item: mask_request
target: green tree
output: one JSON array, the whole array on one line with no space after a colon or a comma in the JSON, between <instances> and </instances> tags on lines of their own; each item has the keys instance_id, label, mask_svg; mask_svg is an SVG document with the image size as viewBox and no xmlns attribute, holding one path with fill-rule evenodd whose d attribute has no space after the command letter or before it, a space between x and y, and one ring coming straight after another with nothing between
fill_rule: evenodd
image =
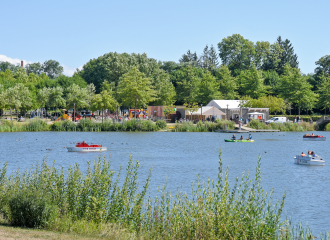
<instances>
[{"instance_id":1,"label":"green tree","mask_svg":"<svg viewBox=\"0 0 330 240\"><path fill-rule=\"evenodd\" d=\"M233 100L238 98L238 94L237 89L238 89L237 80L236 78L232 76L230 71L227 66L223 65L221 65L221 66L216 72L216 77L219 82L220 87L220 91L222 95L223 99L229 100Z\"/></svg>"},{"instance_id":2,"label":"green tree","mask_svg":"<svg viewBox=\"0 0 330 240\"><path fill-rule=\"evenodd\" d=\"M203 75L203 76L199 85L199 93L197 98L199 103L206 105L208 103L212 100L215 99L221 99L221 94L219 91L219 84L216 80L214 76L208 71L206 71Z\"/></svg>"},{"instance_id":3,"label":"green tree","mask_svg":"<svg viewBox=\"0 0 330 240\"><path fill-rule=\"evenodd\" d=\"M43 108L43 106L44 108L49 101L49 98L51 90L50 88L44 87L44 88L39 90L37 96L37 100L39 104L39 107Z\"/></svg>"},{"instance_id":4,"label":"green tree","mask_svg":"<svg viewBox=\"0 0 330 240\"><path fill-rule=\"evenodd\" d=\"M26 112L27 110L31 109L31 108L33 104L32 93L29 89L28 87L21 83L20 83L15 86L18 90L19 96L18 94L18 99L21 103L21 104L20 108L17 108L17 119L18 117L18 109L20 109Z\"/></svg>"},{"instance_id":5,"label":"green tree","mask_svg":"<svg viewBox=\"0 0 330 240\"><path fill-rule=\"evenodd\" d=\"M262 65L262 70L267 71L274 71L279 72L279 64L281 60L281 56L284 50L283 50L281 45L278 43L273 43L275 44L271 44L270 47L269 52L266 52L266 56L264 61Z\"/></svg>"},{"instance_id":6,"label":"green tree","mask_svg":"<svg viewBox=\"0 0 330 240\"><path fill-rule=\"evenodd\" d=\"M318 105L320 108L325 110L325 114L327 109L330 109L330 77L326 77L323 73L320 77L320 83L318 87L319 99Z\"/></svg>"},{"instance_id":7,"label":"green tree","mask_svg":"<svg viewBox=\"0 0 330 240\"><path fill-rule=\"evenodd\" d=\"M110 52L101 56L96 59L92 59L84 65L82 70L77 73L79 75L88 83L93 83L96 88L96 93L99 93L101 90L101 85L106 79L110 83L114 83L114 86L117 87L120 77L124 74L128 72L131 68L136 67L140 72L145 74L145 76L151 78L153 74L153 72L161 66L161 63L159 63L154 59L148 58L146 54L130 54L124 53L122 54ZM115 91L117 89L112 89Z\"/></svg>"},{"instance_id":8,"label":"green tree","mask_svg":"<svg viewBox=\"0 0 330 240\"><path fill-rule=\"evenodd\" d=\"M141 72L135 67L121 77L117 89L117 93L122 104L126 106L135 106L135 115L137 107L142 107L155 100L156 98L156 92L153 88L150 78L145 77L145 74Z\"/></svg>"},{"instance_id":9,"label":"green tree","mask_svg":"<svg viewBox=\"0 0 330 240\"><path fill-rule=\"evenodd\" d=\"M102 124L103 122L103 114L105 109L109 109L112 111L114 110L117 105L118 104L116 100L114 99L112 90L111 89L109 90L103 89L100 94L97 94L93 95L91 103L91 110L94 111L98 110L102 110Z\"/></svg>"},{"instance_id":10,"label":"green tree","mask_svg":"<svg viewBox=\"0 0 330 240\"><path fill-rule=\"evenodd\" d=\"M44 62L42 66L42 70L50 79L54 79L59 76L63 73L63 68L58 61L54 60L48 60Z\"/></svg>"},{"instance_id":11,"label":"green tree","mask_svg":"<svg viewBox=\"0 0 330 240\"><path fill-rule=\"evenodd\" d=\"M177 101L179 104L183 104L185 102L189 104L193 103L194 102L198 102L199 92L200 88L199 88L203 75L203 70L199 68L197 68L193 66L187 66L175 71L172 75L172 79L174 82L175 87L176 85Z\"/></svg>"},{"instance_id":12,"label":"green tree","mask_svg":"<svg viewBox=\"0 0 330 240\"><path fill-rule=\"evenodd\" d=\"M255 53L253 57L253 62L257 69L260 70L262 69L264 65L267 60L266 60L270 53L270 44L269 42L261 41L262 42L257 41L254 47L255 49Z\"/></svg>"},{"instance_id":13,"label":"green tree","mask_svg":"<svg viewBox=\"0 0 330 240\"><path fill-rule=\"evenodd\" d=\"M191 53L191 52L189 49L186 54L183 54L181 58L179 60L180 63L197 62L196 63L198 62L198 58L196 52L195 53Z\"/></svg>"},{"instance_id":14,"label":"green tree","mask_svg":"<svg viewBox=\"0 0 330 240\"><path fill-rule=\"evenodd\" d=\"M34 74L39 75L43 72L43 67L41 63L40 62L36 62L36 63L27 64L25 67L27 74L34 73Z\"/></svg>"},{"instance_id":15,"label":"green tree","mask_svg":"<svg viewBox=\"0 0 330 240\"><path fill-rule=\"evenodd\" d=\"M285 99L274 97L276 96L264 96L257 99L254 99L250 97L245 97L241 99L243 103L241 106L243 107L256 108L269 108L270 113L275 113L275 115L279 112L285 113L285 111L287 108L287 106L284 100Z\"/></svg>"},{"instance_id":16,"label":"green tree","mask_svg":"<svg viewBox=\"0 0 330 240\"><path fill-rule=\"evenodd\" d=\"M299 117L302 104L309 103L311 107L316 103L318 95L311 90L312 86L307 82L306 78L303 78L298 68L292 68L288 63L284 68L284 72L280 79L278 90L279 88L279 96L285 99L294 104L298 104L299 110Z\"/></svg>"},{"instance_id":17,"label":"green tree","mask_svg":"<svg viewBox=\"0 0 330 240\"><path fill-rule=\"evenodd\" d=\"M74 104L76 107L76 109L80 109L87 108L89 105L89 96L90 94L86 88L82 88L75 84L73 84L68 88L68 92L66 98L66 104L67 108L74 108Z\"/></svg>"},{"instance_id":18,"label":"green tree","mask_svg":"<svg viewBox=\"0 0 330 240\"><path fill-rule=\"evenodd\" d=\"M254 55L255 54L255 50L253 42L243 38L244 37L238 34L234 34L226 38L222 39L222 41L218 43L219 55L222 61L222 64L226 65L235 75L238 75L241 70L247 70L251 68Z\"/></svg>"},{"instance_id":19,"label":"green tree","mask_svg":"<svg viewBox=\"0 0 330 240\"><path fill-rule=\"evenodd\" d=\"M317 66L315 70L315 74L319 75L319 74L323 73L327 76L330 76L330 55L326 55L322 57L317 61L315 63Z\"/></svg>"},{"instance_id":20,"label":"green tree","mask_svg":"<svg viewBox=\"0 0 330 240\"><path fill-rule=\"evenodd\" d=\"M192 115L193 113L198 111L199 108L198 103L194 102L189 102L191 103L184 103L185 108L184 109L189 111L191 115L190 116L191 121L192 119Z\"/></svg>"},{"instance_id":21,"label":"green tree","mask_svg":"<svg viewBox=\"0 0 330 240\"><path fill-rule=\"evenodd\" d=\"M63 96L63 88L59 86L58 86L50 89L49 100L49 106L55 108L55 109L60 106L65 106L65 99L61 96Z\"/></svg>"},{"instance_id":22,"label":"green tree","mask_svg":"<svg viewBox=\"0 0 330 240\"><path fill-rule=\"evenodd\" d=\"M19 65L15 65L8 62L2 62L1 60L0 65L0 71L6 72L4 71L8 70L15 71L21 66Z\"/></svg>"},{"instance_id":23,"label":"green tree","mask_svg":"<svg viewBox=\"0 0 330 240\"><path fill-rule=\"evenodd\" d=\"M161 69L157 69L153 74L152 81L152 87L153 85L155 92L156 90L156 100L151 104L156 105L172 105L175 101L176 94L175 89L171 81L170 82L170 78L169 74L165 73L165 71Z\"/></svg>"},{"instance_id":24,"label":"green tree","mask_svg":"<svg viewBox=\"0 0 330 240\"><path fill-rule=\"evenodd\" d=\"M299 63L297 59L298 59L297 55L294 53L294 49L292 45L288 39L287 39L283 41L280 35L277 39L277 43L281 46L282 50L281 54L280 55L280 60L278 64L277 70L280 75L284 72L284 68L286 64L288 64L293 68L298 68Z\"/></svg>"},{"instance_id":25,"label":"green tree","mask_svg":"<svg viewBox=\"0 0 330 240\"><path fill-rule=\"evenodd\" d=\"M4 106L9 108L10 111L11 121L13 120L12 115L12 109L18 108L17 109L21 107L21 103L19 99L18 98L19 92L18 94L18 89L14 87L13 87L6 89L2 94L2 96L1 96L4 101Z\"/></svg>"},{"instance_id":26,"label":"green tree","mask_svg":"<svg viewBox=\"0 0 330 240\"><path fill-rule=\"evenodd\" d=\"M16 109L17 113L17 120L18 118L18 112L20 108L24 108L26 109L32 106L32 100L30 96L30 93L27 87L25 87L21 82L14 87L9 88L5 91L3 92L2 96L5 100L4 101L4 105L8 107L9 107L10 111L11 119L12 121L12 109Z\"/></svg>"},{"instance_id":27,"label":"green tree","mask_svg":"<svg viewBox=\"0 0 330 240\"><path fill-rule=\"evenodd\" d=\"M258 97L264 96L267 91L267 90L264 84L264 80L261 71L258 71L254 66L249 70L241 71L240 75L238 77L240 85L240 91L241 95L247 95L252 97L253 98L260 98Z\"/></svg>"}]
</instances>

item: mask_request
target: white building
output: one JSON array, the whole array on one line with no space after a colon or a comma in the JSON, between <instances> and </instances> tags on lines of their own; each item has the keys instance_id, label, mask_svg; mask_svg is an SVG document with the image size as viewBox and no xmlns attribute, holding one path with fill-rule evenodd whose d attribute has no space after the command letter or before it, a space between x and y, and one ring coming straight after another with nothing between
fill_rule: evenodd
<instances>
[{"instance_id":1,"label":"white building","mask_svg":"<svg viewBox=\"0 0 330 240\"><path fill-rule=\"evenodd\" d=\"M241 107L241 106L243 102L242 100L212 100L206 105L209 107L215 107L217 108L226 114L226 115L222 117L225 119L237 119L241 117L245 120L247 119L251 119L253 118L258 119L258 117L265 121L269 119L269 108L253 108Z\"/></svg>"}]
</instances>

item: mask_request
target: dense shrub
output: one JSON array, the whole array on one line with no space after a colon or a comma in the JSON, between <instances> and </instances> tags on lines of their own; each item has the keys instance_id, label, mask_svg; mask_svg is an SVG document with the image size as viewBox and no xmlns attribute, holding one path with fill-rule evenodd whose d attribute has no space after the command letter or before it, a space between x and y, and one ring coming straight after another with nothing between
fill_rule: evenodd
<instances>
[{"instance_id":1,"label":"dense shrub","mask_svg":"<svg viewBox=\"0 0 330 240\"><path fill-rule=\"evenodd\" d=\"M47 193L34 190L30 189L20 189L17 194L12 197L9 201L10 216L10 220L11 224L15 226L28 227L32 228L35 227L44 227L48 224L50 224L50 220L56 216L56 208L50 204L50 202L47 198Z\"/></svg>"},{"instance_id":2,"label":"dense shrub","mask_svg":"<svg viewBox=\"0 0 330 240\"><path fill-rule=\"evenodd\" d=\"M163 129L167 127L167 125L165 121L163 120L158 120L156 121L156 125L159 129Z\"/></svg>"}]
</instances>

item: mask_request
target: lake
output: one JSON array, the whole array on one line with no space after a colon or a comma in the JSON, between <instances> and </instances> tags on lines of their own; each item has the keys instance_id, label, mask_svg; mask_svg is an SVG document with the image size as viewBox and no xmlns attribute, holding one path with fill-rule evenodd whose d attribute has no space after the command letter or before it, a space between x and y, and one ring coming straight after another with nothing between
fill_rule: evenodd
<instances>
[{"instance_id":1,"label":"lake","mask_svg":"<svg viewBox=\"0 0 330 240\"><path fill-rule=\"evenodd\" d=\"M231 182L243 172L250 172L252 178L254 175L259 153L261 157L262 185L264 190L268 192L274 189L274 199L281 199L285 189L287 192L283 217L289 216L294 223L301 222L309 225L315 234L330 230L330 206L329 202L330 190L330 160L330 150L329 146L330 132L317 132L327 137L325 142L311 142L301 140L304 133L296 132L251 133L255 143L225 143L224 139L232 137L230 133L180 133L162 132L142 133L110 132L19 132L17 133L0 133L0 155L1 165L8 161L8 172L16 171L19 166L22 170L30 168L37 160L42 161L46 156L49 163L56 161L56 166L62 166L66 169L75 163L79 163L83 172L86 168L87 161L93 161L100 153L86 153L68 152L65 147L75 145L72 143L85 140L89 143L98 143L108 147L108 151L100 155L111 158L113 169L117 170L121 163L125 168L131 154L135 160L140 161L140 180L142 185L149 172L149 168L153 168L150 188L153 194L167 181L168 190L175 191L177 187L181 187L185 191L190 192L192 182L198 174L201 180L216 179L217 175L219 147L221 147L223 166L229 166L229 174ZM326 159L326 165L314 167L293 164L293 157L303 151L306 153L310 149ZM247 137L248 133L242 136Z\"/></svg>"}]
</instances>

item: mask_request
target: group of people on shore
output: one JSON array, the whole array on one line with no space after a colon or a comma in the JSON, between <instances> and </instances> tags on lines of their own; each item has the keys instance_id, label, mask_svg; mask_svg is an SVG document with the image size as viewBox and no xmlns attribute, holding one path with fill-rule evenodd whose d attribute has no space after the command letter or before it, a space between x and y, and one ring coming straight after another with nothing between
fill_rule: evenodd
<instances>
[{"instance_id":1,"label":"group of people on shore","mask_svg":"<svg viewBox=\"0 0 330 240\"><path fill-rule=\"evenodd\" d=\"M249 135L245 140L252 140L252 136L250 133ZM233 140L236 140L236 137L234 133L231 139ZM238 140L244 140L244 139L242 135L241 136Z\"/></svg>"},{"instance_id":2,"label":"group of people on shore","mask_svg":"<svg viewBox=\"0 0 330 240\"><path fill-rule=\"evenodd\" d=\"M316 157L316 153L315 155L314 151L312 151L308 150L308 152L307 156L309 156ZM306 155L303 151L301 155L302 156L306 156Z\"/></svg>"}]
</instances>

